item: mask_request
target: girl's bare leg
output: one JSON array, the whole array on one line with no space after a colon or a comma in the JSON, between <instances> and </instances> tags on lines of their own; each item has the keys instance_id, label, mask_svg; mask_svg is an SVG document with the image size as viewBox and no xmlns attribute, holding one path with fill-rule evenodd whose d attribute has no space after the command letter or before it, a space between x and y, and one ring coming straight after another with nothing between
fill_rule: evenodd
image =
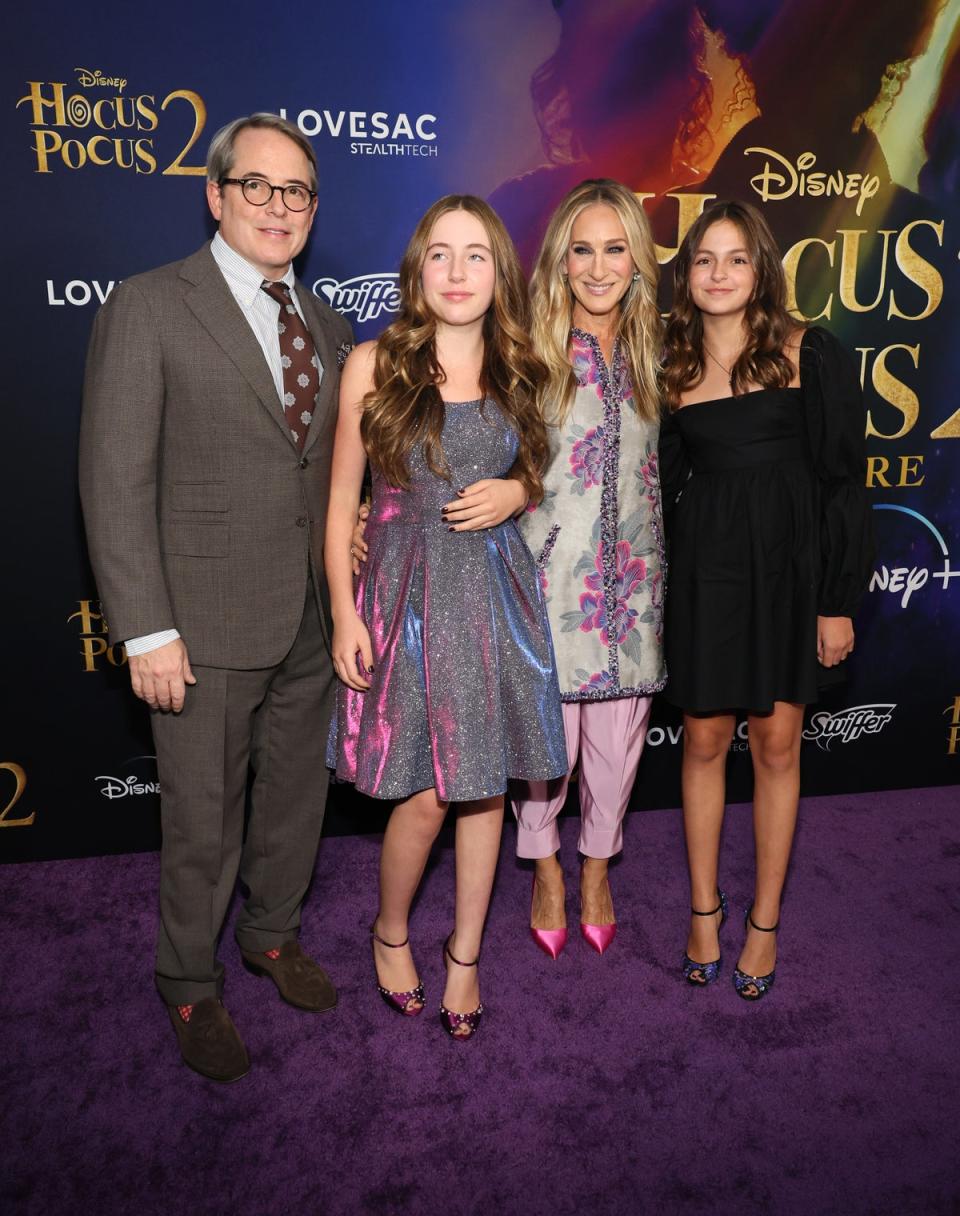
<instances>
[{"instance_id":1,"label":"girl's bare leg","mask_svg":"<svg viewBox=\"0 0 960 1216\"><path fill-rule=\"evenodd\" d=\"M770 929L779 922L781 898L793 841L797 816L800 782L799 764L804 706L776 701L773 713L766 715L749 715L749 738L755 778L754 801L754 828L756 859L756 884L751 916L757 925ZM776 933L758 932L749 927L738 965L745 974L761 976L773 971L776 961Z\"/></svg>"},{"instance_id":2,"label":"girl's bare leg","mask_svg":"<svg viewBox=\"0 0 960 1216\"><path fill-rule=\"evenodd\" d=\"M408 916L413 897L421 880L429 853L445 817L448 805L437 798L435 788L419 792L394 808L387 826L380 858L380 902L375 927L377 934L387 942L397 945L408 937ZM403 992L413 990L419 978L409 945L396 949L391 949L374 940L374 955L379 983L390 991Z\"/></svg>"},{"instance_id":3,"label":"girl's bare leg","mask_svg":"<svg viewBox=\"0 0 960 1216\"><path fill-rule=\"evenodd\" d=\"M683 816L690 878L690 907L700 912L707 912L718 906L718 855L725 800L725 777L726 761L736 722L734 714L719 714L704 716L685 714L682 771ZM715 916L692 916L686 951L691 960L705 963L715 961L720 955L718 934L721 917L718 911Z\"/></svg>"},{"instance_id":4,"label":"girl's bare leg","mask_svg":"<svg viewBox=\"0 0 960 1216\"><path fill-rule=\"evenodd\" d=\"M450 953L461 962L470 964L479 958L483 931L489 905L499 852L504 808L503 795L492 798L461 804L456 827L456 890L455 923L449 942ZM444 1007L454 1012L471 1012L480 1004L478 967L458 966L447 961L447 978L443 998Z\"/></svg>"}]
</instances>

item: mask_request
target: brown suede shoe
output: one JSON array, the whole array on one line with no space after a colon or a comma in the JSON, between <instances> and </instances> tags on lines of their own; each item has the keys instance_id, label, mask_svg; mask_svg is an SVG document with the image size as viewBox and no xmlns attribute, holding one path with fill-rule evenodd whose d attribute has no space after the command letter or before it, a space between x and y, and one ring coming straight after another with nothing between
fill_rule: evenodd
<instances>
[{"instance_id":1,"label":"brown suede shoe","mask_svg":"<svg viewBox=\"0 0 960 1216\"><path fill-rule=\"evenodd\" d=\"M267 976L274 981L282 998L296 1008L316 1012L332 1009L337 1004L337 992L330 979L322 968L305 954L297 941L286 941L280 948L279 958L273 959L263 953L240 951L247 969L260 976Z\"/></svg>"},{"instance_id":2,"label":"brown suede shoe","mask_svg":"<svg viewBox=\"0 0 960 1216\"><path fill-rule=\"evenodd\" d=\"M198 1073L216 1081L225 1083L238 1080L248 1073L250 1066L248 1053L230 1016L218 999L209 996L193 1006L189 1021L185 1022L175 1006L167 1006L175 1030L184 1062Z\"/></svg>"}]
</instances>

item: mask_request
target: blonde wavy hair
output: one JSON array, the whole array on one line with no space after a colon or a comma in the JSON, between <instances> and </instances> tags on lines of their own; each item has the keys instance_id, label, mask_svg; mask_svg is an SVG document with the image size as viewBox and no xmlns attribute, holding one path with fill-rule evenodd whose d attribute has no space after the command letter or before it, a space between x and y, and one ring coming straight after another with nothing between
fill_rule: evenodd
<instances>
[{"instance_id":1,"label":"blonde wavy hair","mask_svg":"<svg viewBox=\"0 0 960 1216\"><path fill-rule=\"evenodd\" d=\"M638 278L632 281L621 302L617 333L634 388L633 404L638 415L653 422L660 415L659 360L662 343L662 324L657 305L658 264L649 222L636 195L624 185L610 179L593 179L580 182L560 203L549 222L531 279L532 336L535 350L546 365L547 375L538 397L542 414L549 423L561 427L569 414L577 386L568 351L575 301L563 271L575 220L584 209L597 203L611 207L620 219Z\"/></svg>"},{"instance_id":2,"label":"blonde wavy hair","mask_svg":"<svg viewBox=\"0 0 960 1216\"><path fill-rule=\"evenodd\" d=\"M538 407L538 395L547 370L534 352L529 335L529 300L527 286L514 245L497 213L484 200L472 195L447 195L433 204L419 221L403 256L399 273L401 304L398 317L380 336L375 349L374 388L364 399L360 433L369 457L390 483L405 488L409 486L408 456L415 447L422 446L429 469L437 476L451 479L441 443L446 411L439 388L446 380L435 349L437 322L424 297L421 274L434 225L447 212L462 210L479 218L488 236L495 266L494 295L483 322L484 352L480 378L481 394L494 400L518 433L519 450L510 475L521 481L532 501L543 496L542 474L548 454L546 429Z\"/></svg>"}]
</instances>

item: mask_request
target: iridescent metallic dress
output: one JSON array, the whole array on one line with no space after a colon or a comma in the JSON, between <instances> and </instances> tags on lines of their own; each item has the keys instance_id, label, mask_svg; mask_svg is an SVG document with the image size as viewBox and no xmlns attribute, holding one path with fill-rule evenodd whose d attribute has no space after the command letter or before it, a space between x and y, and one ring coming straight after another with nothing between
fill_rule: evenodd
<instances>
[{"instance_id":1,"label":"iridescent metallic dress","mask_svg":"<svg viewBox=\"0 0 960 1216\"><path fill-rule=\"evenodd\" d=\"M366 530L369 553L356 587L356 609L370 632L374 667L369 691L358 692L340 684L328 759L338 778L377 798L400 800L433 786L442 800L463 801L503 794L509 779L546 780L565 774L567 766L556 669L543 598L534 560L512 519L483 531L450 532L440 508L455 498L456 489L481 479L507 476L518 450L517 435L495 404L488 402L447 403L442 445L451 476L450 483L431 473L419 448L409 457L410 489L392 487L374 471L372 507Z\"/></svg>"}]
</instances>

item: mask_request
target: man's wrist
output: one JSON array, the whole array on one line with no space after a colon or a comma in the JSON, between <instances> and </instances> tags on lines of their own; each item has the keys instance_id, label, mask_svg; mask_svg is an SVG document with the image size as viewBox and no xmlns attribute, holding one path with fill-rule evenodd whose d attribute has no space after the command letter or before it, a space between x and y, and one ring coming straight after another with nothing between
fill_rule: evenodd
<instances>
[{"instance_id":1,"label":"man's wrist","mask_svg":"<svg viewBox=\"0 0 960 1216\"><path fill-rule=\"evenodd\" d=\"M175 629L168 629L129 639L124 643L128 657L132 657L148 653L179 638L181 634Z\"/></svg>"}]
</instances>

